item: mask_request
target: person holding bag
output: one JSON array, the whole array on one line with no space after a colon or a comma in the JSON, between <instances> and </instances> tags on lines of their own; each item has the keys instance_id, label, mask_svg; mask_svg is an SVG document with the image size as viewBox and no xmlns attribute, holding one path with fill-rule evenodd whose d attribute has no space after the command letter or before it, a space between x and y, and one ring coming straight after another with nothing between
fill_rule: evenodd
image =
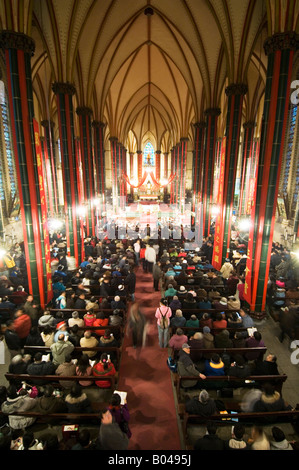
<instances>
[{"instance_id":1,"label":"person holding bag","mask_svg":"<svg viewBox=\"0 0 299 470\"><path fill-rule=\"evenodd\" d=\"M159 344L161 348L168 347L168 336L169 330L170 320L169 320L172 315L172 311L171 308L166 304L168 304L167 299L161 299L160 302L160 306L156 309L155 316L157 320L158 332Z\"/></svg>"}]
</instances>

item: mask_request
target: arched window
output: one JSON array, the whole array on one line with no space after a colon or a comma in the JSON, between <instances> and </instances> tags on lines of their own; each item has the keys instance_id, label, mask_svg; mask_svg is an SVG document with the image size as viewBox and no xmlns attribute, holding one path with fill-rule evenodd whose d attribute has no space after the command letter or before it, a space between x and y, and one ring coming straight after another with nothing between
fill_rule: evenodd
<instances>
[{"instance_id":1,"label":"arched window","mask_svg":"<svg viewBox=\"0 0 299 470\"><path fill-rule=\"evenodd\" d=\"M148 141L144 148L143 155L143 166L146 167L154 167L155 165L155 153L153 145L149 142Z\"/></svg>"},{"instance_id":2,"label":"arched window","mask_svg":"<svg viewBox=\"0 0 299 470\"><path fill-rule=\"evenodd\" d=\"M2 206L3 215L7 217L18 216L18 207L19 207L17 182L15 164L11 138L10 121L6 92L4 82L0 80L0 129L1 127L0 150L0 198Z\"/></svg>"}]
</instances>

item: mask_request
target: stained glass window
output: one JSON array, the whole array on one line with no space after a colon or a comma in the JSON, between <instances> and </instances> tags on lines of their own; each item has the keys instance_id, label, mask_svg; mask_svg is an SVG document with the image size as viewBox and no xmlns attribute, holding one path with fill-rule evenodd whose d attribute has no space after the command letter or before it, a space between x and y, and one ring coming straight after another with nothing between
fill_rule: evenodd
<instances>
[{"instance_id":1,"label":"stained glass window","mask_svg":"<svg viewBox=\"0 0 299 470\"><path fill-rule=\"evenodd\" d=\"M0 80L0 120L2 129L1 130L1 140L0 151L1 155L0 162L0 199L3 201L7 201L3 205L3 209L7 216L10 216L14 206L17 202L17 183L14 156L12 148L9 113L7 102L6 92L4 82Z\"/></svg>"},{"instance_id":2,"label":"stained glass window","mask_svg":"<svg viewBox=\"0 0 299 470\"><path fill-rule=\"evenodd\" d=\"M286 149L284 174L283 185L282 189L284 194L287 194L289 177L290 177L290 173L292 154L292 150L294 142L294 136L296 123L297 113L297 106L292 106L290 110L289 123L289 129L288 138L286 144L287 148Z\"/></svg>"},{"instance_id":3,"label":"stained glass window","mask_svg":"<svg viewBox=\"0 0 299 470\"><path fill-rule=\"evenodd\" d=\"M145 145L143 153L143 166L148 167L154 167L155 165L155 153L153 145L149 142Z\"/></svg>"}]
</instances>

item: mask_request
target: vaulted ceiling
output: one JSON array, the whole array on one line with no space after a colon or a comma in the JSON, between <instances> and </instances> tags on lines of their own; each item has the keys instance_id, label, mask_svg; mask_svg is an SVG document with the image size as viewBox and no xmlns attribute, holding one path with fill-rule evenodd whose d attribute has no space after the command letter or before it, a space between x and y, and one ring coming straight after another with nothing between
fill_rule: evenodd
<instances>
[{"instance_id":1,"label":"vaulted ceiling","mask_svg":"<svg viewBox=\"0 0 299 470\"><path fill-rule=\"evenodd\" d=\"M244 109L244 121L255 118L259 109L265 86L266 61L262 45L269 32L270 0L34 0L28 18L27 33L34 39L36 46L32 62L33 86L40 119L49 119L56 121L56 100L51 88L54 81L69 82L75 85L76 91L74 106L86 106L92 109L94 119L106 123L106 138L114 136L131 151L139 150L147 139L151 139L159 150L168 151L182 138L193 139L193 123L203 120L205 108L221 107L222 133L224 129L226 106L225 87L231 83L246 83L249 87Z\"/></svg>"}]
</instances>

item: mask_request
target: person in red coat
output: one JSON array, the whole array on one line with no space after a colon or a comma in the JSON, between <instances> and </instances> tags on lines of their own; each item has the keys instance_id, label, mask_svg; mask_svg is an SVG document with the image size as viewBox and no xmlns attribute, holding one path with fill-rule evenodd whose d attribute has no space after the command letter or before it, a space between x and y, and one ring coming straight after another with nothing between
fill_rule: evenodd
<instances>
[{"instance_id":1,"label":"person in red coat","mask_svg":"<svg viewBox=\"0 0 299 470\"><path fill-rule=\"evenodd\" d=\"M30 332L32 325L31 319L29 315L22 309L18 309L15 314L15 319L13 324L15 332L16 332L20 339L23 346L25 343L26 339Z\"/></svg>"},{"instance_id":2,"label":"person in red coat","mask_svg":"<svg viewBox=\"0 0 299 470\"><path fill-rule=\"evenodd\" d=\"M115 376L116 372L114 365L106 353L103 353L100 358L99 362L94 365L92 370L93 376L97 376L100 378L108 376ZM109 381L101 380L95 382L98 387L103 388L110 388L111 384L111 382Z\"/></svg>"}]
</instances>

